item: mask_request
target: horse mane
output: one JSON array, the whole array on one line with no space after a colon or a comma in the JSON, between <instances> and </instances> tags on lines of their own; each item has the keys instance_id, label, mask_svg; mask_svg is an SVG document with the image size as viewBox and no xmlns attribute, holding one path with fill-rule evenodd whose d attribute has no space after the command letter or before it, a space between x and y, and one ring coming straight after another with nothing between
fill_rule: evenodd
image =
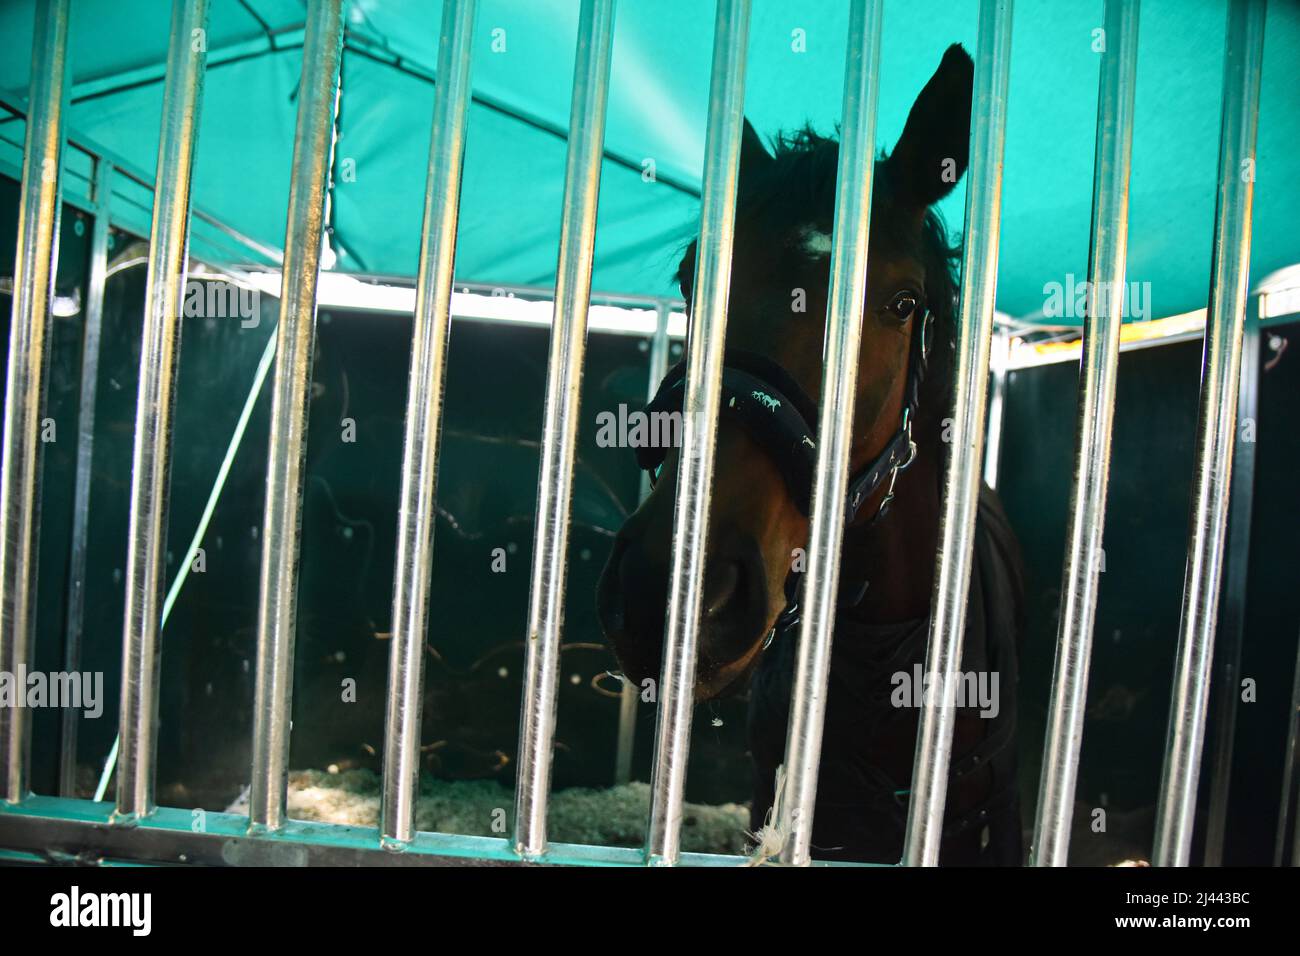
<instances>
[{"instance_id":1,"label":"horse mane","mask_svg":"<svg viewBox=\"0 0 1300 956\"><path fill-rule=\"evenodd\" d=\"M737 217L776 234L788 234L792 225L811 221L820 229L830 233L833 221L839 138L820 134L809 123L800 128L778 132L772 141L772 161L742 167L737 196ZM926 303L934 317L934 339L920 409L923 418L937 423L947 411L955 353L958 270L962 243L950 240L944 220L935 207L928 208L924 216L918 253L926 272ZM889 201L888 155L882 151L878 161L873 206L878 210ZM684 287L693 279L695 240L690 241L674 279Z\"/></svg>"}]
</instances>

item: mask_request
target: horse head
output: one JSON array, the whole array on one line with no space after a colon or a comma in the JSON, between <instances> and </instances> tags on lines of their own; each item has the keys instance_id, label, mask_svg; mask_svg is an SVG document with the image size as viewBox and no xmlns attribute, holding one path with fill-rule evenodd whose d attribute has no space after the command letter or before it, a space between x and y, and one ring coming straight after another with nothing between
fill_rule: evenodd
<instances>
[{"instance_id":1,"label":"horse head","mask_svg":"<svg viewBox=\"0 0 1300 956\"><path fill-rule=\"evenodd\" d=\"M866 287L850 461L852 475L871 470L897 435L916 382L917 343L928 334L937 345L924 383L910 401L932 412L943 403L955 299L954 254L932 205L951 192L967 167L973 63L960 46L953 45L919 95L893 152L875 162ZM746 120L741 153L727 329L728 366L738 363L737 390L758 381L752 400L772 413L785 402L793 406L788 422L811 421L812 436L805 434L795 444L814 445L820 388L839 144L808 129L778 139L771 152ZM793 464L749 417L724 413L718 425L695 695L700 700L743 689L788 601L788 585L808 535L806 472L812 453L796 447ZM637 682L660 677L669 582L674 501L680 448L664 451L653 490L620 530L597 589L601 623L627 677ZM889 490L879 481L865 488L852 523L871 522ZM691 303L697 247L693 241L681 261L678 278L685 301ZM661 398L673 385L671 372Z\"/></svg>"}]
</instances>

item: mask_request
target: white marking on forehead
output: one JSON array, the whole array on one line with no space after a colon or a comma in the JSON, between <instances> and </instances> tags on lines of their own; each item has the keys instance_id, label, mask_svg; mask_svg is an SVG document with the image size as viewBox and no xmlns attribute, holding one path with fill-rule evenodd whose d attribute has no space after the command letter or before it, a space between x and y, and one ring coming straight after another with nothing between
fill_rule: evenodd
<instances>
[{"instance_id":1,"label":"white marking on forehead","mask_svg":"<svg viewBox=\"0 0 1300 956\"><path fill-rule=\"evenodd\" d=\"M829 256L832 248L832 237L830 233L820 231L813 226L809 225L803 227L801 233L802 247L804 252L813 258L821 258Z\"/></svg>"}]
</instances>

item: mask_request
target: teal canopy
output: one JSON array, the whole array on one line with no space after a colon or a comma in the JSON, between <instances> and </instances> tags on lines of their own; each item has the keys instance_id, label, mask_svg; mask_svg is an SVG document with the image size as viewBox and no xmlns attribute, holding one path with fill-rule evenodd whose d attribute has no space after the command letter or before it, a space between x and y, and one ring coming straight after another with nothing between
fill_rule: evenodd
<instances>
[{"instance_id":1,"label":"teal canopy","mask_svg":"<svg viewBox=\"0 0 1300 956\"><path fill-rule=\"evenodd\" d=\"M468 135L457 272L461 281L547 285L554 279L578 0L482 0L472 66L475 95ZM700 0L621 0L618 7L594 282L600 292L674 294L670 276L697 219L714 4ZM1039 317L1047 300L1046 285L1083 277L1087 262L1099 55L1093 50L1102 15L1101 0L1033 0L1016 5L1006 151L998 308L1014 317ZM1222 0L1146 0L1142 7L1130 215L1129 279L1148 284L1151 318L1205 307L1209 284L1226 11ZM332 212L338 270L411 276L416 270L441 5L427 0L353 0L349 7ZM304 13L302 0L212 0L208 68L195 179L195 203L249 237L276 248L283 242ZM155 165L169 5L155 0L77 0L72 5L70 134L103 146L150 176ZM750 39L746 113L766 135L809 122L827 132L839 121L848 5L846 0L756 1ZM1268 12L1255 196L1252 281L1300 258L1300 7L1274 0ZM974 48L976 0L890 0L885 7L878 134L882 149L896 140L913 99L952 41ZM12 101L26 97L35 0L9 0L0 7L0 87ZM122 184L117 210L147 235L149 194ZM0 121L0 159L12 170L22 123ZM960 230L965 194L960 188L942 207L950 227Z\"/></svg>"}]
</instances>

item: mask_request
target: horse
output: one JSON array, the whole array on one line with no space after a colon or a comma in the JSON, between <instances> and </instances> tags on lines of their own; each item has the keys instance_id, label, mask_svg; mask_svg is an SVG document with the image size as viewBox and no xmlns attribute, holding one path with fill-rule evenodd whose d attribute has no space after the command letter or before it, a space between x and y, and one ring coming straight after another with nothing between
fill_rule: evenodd
<instances>
[{"instance_id":1,"label":"horse","mask_svg":"<svg viewBox=\"0 0 1300 956\"><path fill-rule=\"evenodd\" d=\"M932 591L954 358L959 246L951 244L935 206L966 173L974 64L960 45L952 45L916 99L893 151L875 161L865 299L850 464L849 494L812 842L815 859L893 863L901 857L919 718ZM770 149L746 118L740 153L723 387L709 519L695 701L749 692L747 734L755 769L751 824L756 831L770 814L784 751L798 632L799 566L806 540L819 394L839 143L809 128L777 136ZM990 700L958 702L940 859L942 865L1020 865L1023 856L1015 745L1017 661L1023 632L1024 586L1019 546L995 493L981 487L962 661L963 674L992 686ZM654 479L652 490L619 530L597 588L598 616L625 678L639 684L660 679L679 448L636 451ZM669 372L649 409L681 408L685 361ZM677 276L684 299L690 304L698 238L686 248Z\"/></svg>"}]
</instances>

